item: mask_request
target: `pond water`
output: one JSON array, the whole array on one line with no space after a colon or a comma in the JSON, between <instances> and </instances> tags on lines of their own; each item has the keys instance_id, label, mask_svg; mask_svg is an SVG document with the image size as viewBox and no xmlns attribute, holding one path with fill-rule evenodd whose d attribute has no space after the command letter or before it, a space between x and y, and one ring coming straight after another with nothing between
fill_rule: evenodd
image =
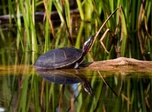
<instances>
[{"instance_id":1,"label":"pond water","mask_svg":"<svg viewBox=\"0 0 152 112\"><path fill-rule=\"evenodd\" d=\"M63 70L52 72L54 71L36 71L32 65L10 65L6 66L0 66L0 107L0 111L7 111L11 112L12 111L17 112L15 111L21 112L19 111L30 112L28 111L37 112L43 111L54 112L58 111L67 112L67 111L84 112L84 111L91 112L95 111L98 112L122 112L126 111L131 112L147 112L151 110L152 100L152 73L148 73L124 72L119 71L117 72L109 72L93 71L89 70L81 69L77 72L74 70ZM89 87L92 91L92 95L85 91L85 87ZM83 86L83 81L87 84L91 86ZM60 76L56 77L57 74L60 74ZM80 72L81 74L77 73Z\"/></svg>"}]
</instances>

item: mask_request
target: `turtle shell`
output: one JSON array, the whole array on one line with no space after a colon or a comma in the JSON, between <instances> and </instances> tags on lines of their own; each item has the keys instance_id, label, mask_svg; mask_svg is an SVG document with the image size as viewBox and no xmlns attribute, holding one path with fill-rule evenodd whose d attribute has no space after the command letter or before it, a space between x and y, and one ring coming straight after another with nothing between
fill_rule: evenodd
<instances>
[{"instance_id":1,"label":"turtle shell","mask_svg":"<svg viewBox=\"0 0 152 112\"><path fill-rule=\"evenodd\" d=\"M79 63L82 62L83 59L82 50L74 48L57 48L59 49L55 49L50 51L46 53L41 55L36 61L34 66L37 67L48 69L54 69L63 68L74 67L77 62Z\"/></svg>"}]
</instances>

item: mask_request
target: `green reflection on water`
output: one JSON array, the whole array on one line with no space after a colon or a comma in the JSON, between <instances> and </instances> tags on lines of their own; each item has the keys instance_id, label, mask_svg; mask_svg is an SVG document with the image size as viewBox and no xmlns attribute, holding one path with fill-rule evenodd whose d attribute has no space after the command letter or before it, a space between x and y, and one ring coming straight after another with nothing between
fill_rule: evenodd
<instances>
[{"instance_id":1,"label":"green reflection on water","mask_svg":"<svg viewBox=\"0 0 152 112\"><path fill-rule=\"evenodd\" d=\"M93 90L93 96L91 96L85 92L80 84L75 84L76 88L69 84L65 86L48 81L39 76L31 66L1 66L0 69L1 72L0 77L1 86L0 84L0 106L4 108L8 111L26 111L24 112L35 111L37 112L42 111L54 111L54 112L58 110L63 111L69 111L73 108L76 112L85 111L105 111L109 112L114 111L112 112L129 111L149 111L151 107L152 103L151 104L152 99L151 94L152 96L152 88L151 90L152 82L152 73L143 73L145 72L139 73L127 73L124 75L118 72L117 73L111 72L100 72L106 82L109 84L110 88L104 83L99 74L95 71L88 71L82 70L87 80L91 82L91 86ZM118 96L113 93L114 90ZM113 90L112 92L111 87Z\"/></svg>"}]
</instances>

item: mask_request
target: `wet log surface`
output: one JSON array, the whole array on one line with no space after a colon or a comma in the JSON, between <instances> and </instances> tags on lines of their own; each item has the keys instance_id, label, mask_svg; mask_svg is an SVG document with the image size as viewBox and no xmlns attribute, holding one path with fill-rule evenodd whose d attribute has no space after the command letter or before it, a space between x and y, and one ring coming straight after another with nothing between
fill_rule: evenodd
<instances>
[{"instance_id":1,"label":"wet log surface","mask_svg":"<svg viewBox=\"0 0 152 112\"><path fill-rule=\"evenodd\" d=\"M94 70L105 71L130 71L145 72L152 72L152 61L144 61L131 58L120 57L116 59L115 59L100 61L86 63L81 66L86 67L84 68Z\"/></svg>"}]
</instances>

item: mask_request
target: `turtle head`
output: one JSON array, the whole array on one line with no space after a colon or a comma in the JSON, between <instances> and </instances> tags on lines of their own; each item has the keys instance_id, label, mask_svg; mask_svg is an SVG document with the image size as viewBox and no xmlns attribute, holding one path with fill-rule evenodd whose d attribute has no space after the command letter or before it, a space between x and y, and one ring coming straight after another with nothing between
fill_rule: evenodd
<instances>
[{"instance_id":1,"label":"turtle head","mask_svg":"<svg viewBox=\"0 0 152 112\"><path fill-rule=\"evenodd\" d=\"M82 49L83 55L87 54L87 53L90 49L92 45L94 40L94 36L90 36L85 42Z\"/></svg>"}]
</instances>

